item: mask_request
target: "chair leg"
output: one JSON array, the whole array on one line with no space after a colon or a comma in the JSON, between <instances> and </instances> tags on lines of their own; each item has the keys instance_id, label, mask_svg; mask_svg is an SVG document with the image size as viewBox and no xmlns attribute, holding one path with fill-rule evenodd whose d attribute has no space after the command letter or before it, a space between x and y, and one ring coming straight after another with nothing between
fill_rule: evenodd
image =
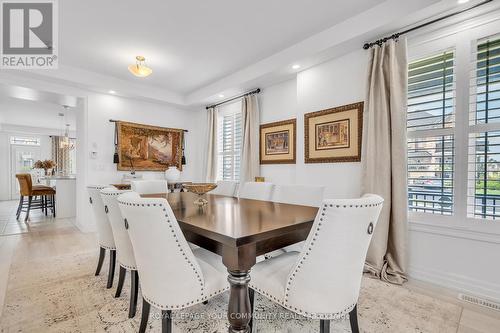
<instances>
[{"instance_id":1,"label":"chair leg","mask_svg":"<svg viewBox=\"0 0 500 333\"><path fill-rule=\"evenodd\" d=\"M46 217L48 214L48 199L46 195L45 195L43 196L42 197L43 210L45 214Z\"/></svg>"},{"instance_id":2,"label":"chair leg","mask_svg":"<svg viewBox=\"0 0 500 333\"><path fill-rule=\"evenodd\" d=\"M108 271L108 279L106 288L109 289L112 287L113 283L115 267L116 259L116 250L110 250L109 270Z\"/></svg>"},{"instance_id":3,"label":"chair leg","mask_svg":"<svg viewBox=\"0 0 500 333\"><path fill-rule=\"evenodd\" d=\"M126 269L124 267L120 266L119 269L119 278L117 287L116 292L114 297L116 298L120 297L123 286L126 273Z\"/></svg>"},{"instance_id":4,"label":"chair leg","mask_svg":"<svg viewBox=\"0 0 500 333\"><path fill-rule=\"evenodd\" d=\"M356 304L352 310L351 310L349 314L349 318L350 322L351 330L353 333L359 333L358 319L357 316L357 306Z\"/></svg>"},{"instance_id":5,"label":"chair leg","mask_svg":"<svg viewBox=\"0 0 500 333\"><path fill-rule=\"evenodd\" d=\"M330 333L330 320L320 320L320 333Z\"/></svg>"},{"instance_id":6,"label":"chair leg","mask_svg":"<svg viewBox=\"0 0 500 333\"><path fill-rule=\"evenodd\" d=\"M172 325L171 314L171 310L163 310L161 311L162 319L162 333L172 333Z\"/></svg>"},{"instance_id":7,"label":"chair leg","mask_svg":"<svg viewBox=\"0 0 500 333\"><path fill-rule=\"evenodd\" d=\"M249 324L250 332L254 331L253 330L253 316L254 306L255 292L253 289L249 288L250 309L251 317Z\"/></svg>"},{"instance_id":8,"label":"chair leg","mask_svg":"<svg viewBox=\"0 0 500 333\"><path fill-rule=\"evenodd\" d=\"M55 195L51 195L52 206L53 212L53 217L56 218L56 204Z\"/></svg>"},{"instance_id":9,"label":"chair leg","mask_svg":"<svg viewBox=\"0 0 500 333\"><path fill-rule=\"evenodd\" d=\"M138 294L139 278L138 271L136 270L132 270L131 273L131 292L130 297L129 314L129 318L131 318L135 317L137 305Z\"/></svg>"},{"instance_id":10,"label":"chair leg","mask_svg":"<svg viewBox=\"0 0 500 333\"><path fill-rule=\"evenodd\" d=\"M100 273L103 263L105 256L105 249L102 247L100 247L100 251L99 256L97 267L95 274L95 276L98 276Z\"/></svg>"},{"instance_id":11,"label":"chair leg","mask_svg":"<svg viewBox=\"0 0 500 333\"><path fill-rule=\"evenodd\" d=\"M140 324L139 333L143 333L146 331L148 319L149 317L150 308L150 304L143 298L142 312L141 316L141 320Z\"/></svg>"},{"instance_id":12,"label":"chair leg","mask_svg":"<svg viewBox=\"0 0 500 333\"><path fill-rule=\"evenodd\" d=\"M28 198L28 205L26 214L25 219L24 221L27 222L29 218L30 208L31 210L32 198L34 197L30 196Z\"/></svg>"},{"instance_id":13,"label":"chair leg","mask_svg":"<svg viewBox=\"0 0 500 333\"><path fill-rule=\"evenodd\" d=\"M16 219L20 219L19 218L22 208L24 200L24 195L23 197L21 194L19 203L18 208L16 214Z\"/></svg>"}]
</instances>

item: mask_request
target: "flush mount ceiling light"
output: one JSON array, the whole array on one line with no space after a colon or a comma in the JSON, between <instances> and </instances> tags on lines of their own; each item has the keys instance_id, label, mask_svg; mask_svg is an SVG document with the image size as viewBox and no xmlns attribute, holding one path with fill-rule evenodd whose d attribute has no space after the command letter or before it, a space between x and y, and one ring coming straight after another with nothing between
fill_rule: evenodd
<instances>
[{"instance_id":1,"label":"flush mount ceiling light","mask_svg":"<svg viewBox=\"0 0 500 333\"><path fill-rule=\"evenodd\" d=\"M222 94L219 94L218 97L221 98L226 97Z\"/></svg>"},{"instance_id":2,"label":"flush mount ceiling light","mask_svg":"<svg viewBox=\"0 0 500 333\"><path fill-rule=\"evenodd\" d=\"M292 69L299 69L301 66L298 64L294 64L292 67Z\"/></svg>"},{"instance_id":3,"label":"flush mount ceiling light","mask_svg":"<svg viewBox=\"0 0 500 333\"><path fill-rule=\"evenodd\" d=\"M470 1L468 0L458 0L458 4L465 4L466 3Z\"/></svg>"},{"instance_id":4,"label":"flush mount ceiling light","mask_svg":"<svg viewBox=\"0 0 500 333\"><path fill-rule=\"evenodd\" d=\"M152 69L146 66L145 63L145 57L141 56L136 56L136 64L133 64L128 66L128 70L134 75L138 77L146 77L152 74Z\"/></svg>"},{"instance_id":5,"label":"flush mount ceiling light","mask_svg":"<svg viewBox=\"0 0 500 333\"><path fill-rule=\"evenodd\" d=\"M108 93L112 94L116 94L116 91L112 90L109 90Z\"/></svg>"}]
</instances>

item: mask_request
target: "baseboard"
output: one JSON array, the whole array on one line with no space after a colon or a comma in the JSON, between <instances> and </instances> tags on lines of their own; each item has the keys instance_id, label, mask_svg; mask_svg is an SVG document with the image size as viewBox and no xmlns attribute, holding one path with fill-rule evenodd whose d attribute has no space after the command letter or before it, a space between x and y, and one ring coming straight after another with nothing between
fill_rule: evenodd
<instances>
[{"instance_id":1,"label":"baseboard","mask_svg":"<svg viewBox=\"0 0 500 333\"><path fill-rule=\"evenodd\" d=\"M414 267L410 266L409 273L410 278L440 286L458 292L476 296L500 303L500 284L493 283L464 276L445 272Z\"/></svg>"}]
</instances>

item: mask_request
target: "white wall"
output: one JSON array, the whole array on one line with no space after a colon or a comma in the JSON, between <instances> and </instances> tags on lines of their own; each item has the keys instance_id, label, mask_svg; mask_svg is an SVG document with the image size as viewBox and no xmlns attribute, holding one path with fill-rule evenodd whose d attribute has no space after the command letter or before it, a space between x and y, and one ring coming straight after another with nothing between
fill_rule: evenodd
<instances>
[{"instance_id":1,"label":"white wall","mask_svg":"<svg viewBox=\"0 0 500 333\"><path fill-rule=\"evenodd\" d=\"M361 163L304 164L304 113L311 112L364 100L367 60L367 53L361 50L297 73L297 78L264 89L261 95L261 123L265 123L297 117L297 163L293 165L261 165L261 172L267 181L278 183L289 183L327 185L326 196L331 198L338 197L355 197L361 193ZM489 235L470 231L445 229L439 226L421 224L410 220L409 243L409 271L410 277L492 299L500 300L500 237L496 235Z\"/></svg>"},{"instance_id":2,"label":"white wall","mask_svg":"<svg viewBox=\"0 0 500 333\"><path fill-rule=\"evenodd\" d=\"M361 177L360 163L344 163L308 164L304 163L304 114L346 104L363 101L365 92L366 52L362 50L298 73L297 78L265 89L261 95L261 123L266 123L293 118L297 118L297 161L295 165L261 165L261 173L267 180L278 184L283 183L322 185L327 186L325 194L329 197L354 197L359 196L361 189Z\"/></svg>"},{"instance_id":3,"label":"white wall","mask_svg":"<svg viewBox=\"0 0 500 333\"><path fill-rule=\"evenodd\" d=\"M77 171L79 179L77 193L84 193L78 198L77 213L77 224L82 230L89 231L95 228L92 215L87 212L92 208L88 204L85 186L94 184L105 185L113 183L119 183L124 173L117 171L117 165L113 163L114 145L114 123L109 122L109 119L120 120L164 127L187 129L189 132L185 134L186 144L185 152L187 163L183 168L181 179L197 181L201 180L203 147L200 140L203 135L200 131L205 123L205 112L184 110L164 104L158 104L134 99L124 98L118 96L101 94L88 94L86 101L86 105L82 106L82 112L78 114L78 123L83 122L82 126L78 125L77 132L79 142L83 142L83 151L76 157L80 162L77 167ZM164 172L136 172L142 174L145 179L164 178ZM98 156L94 159L90 157L90 152L96 150ZM86 174L82 175L79 170L87 170Z\"/></svg>"}]
</instances>

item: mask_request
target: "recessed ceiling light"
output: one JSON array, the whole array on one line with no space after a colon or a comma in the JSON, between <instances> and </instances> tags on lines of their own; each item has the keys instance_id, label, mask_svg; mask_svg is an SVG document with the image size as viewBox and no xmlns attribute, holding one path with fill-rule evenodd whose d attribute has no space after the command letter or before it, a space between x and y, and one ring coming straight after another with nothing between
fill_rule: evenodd
<instances>
[{"instance_id":1,"label":"recessed ceiling light","mask_svg":"<svg viewBox=\"0 0 500 333\"><path fill-rule=\"evenodd\" d=\"M222 94L219 94L218 96L219 98L223 98L226 96Z\"/></svg>"},{"instance_id":2,"label":"recessed ceiling light","mask_svg":"<svg viewBox=\"0 0 500 333\"><path fill-rule=\"evenodd\" d=\"M468 0L458 0L458 4L465 4L466 3L470 1Z\"/></svg>"},{"instance_id":3,"label":"recessed ceiling light","mask_svg":"<svg viewBox=\"0 0 500 333\"><path fill-rule=\"evenodd\" d=\"M116 91L112 90L109 90L108 93L112 94L116 94Z\"/></svg>"},{"instance_id":4,"label":"recessed ceiling light","mask_svg":"<svg viewBox=\"0 0 500 333\"><path fill-rule=\"evenodd\" d=\"M297 64L296 64L292 66L292 69L299 69L301 66Z\"/></svg>"}]
</instances>

